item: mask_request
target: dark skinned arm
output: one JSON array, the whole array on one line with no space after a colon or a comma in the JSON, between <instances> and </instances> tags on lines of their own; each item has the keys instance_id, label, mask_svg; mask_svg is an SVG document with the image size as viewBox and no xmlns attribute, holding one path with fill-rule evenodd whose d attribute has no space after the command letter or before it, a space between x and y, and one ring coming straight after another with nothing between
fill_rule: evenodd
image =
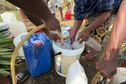
<instances>
[{"instance_id":1,"label":"dark skinned arm","mask_svg":"<svg viewBox=\"0 0 126 84\"><path fill-rule=\"evenodd\" d=\"M56 30L56 29L60 28L59 22L57 20L51 13L48 8L46 4L43 0L6 0L13 4L17 6L26 12L30 14L35 17L43 19L43 20L46 24L47 27L52 30Z\"/></svg>"},{"instance_id":2,"label":"dark skinned arm","mask_svg":"<svg viewBox=\"0 0 126 84\"><path fill-rule=\"evenodd\" d=\"M97 28L98 26L102 24L111 16L111 12L104 12L97 17L96 18L88 27L81 32L78 39L80 43L81 42L87 40L89 37L90 32Z\"/></svg>"},{"instance_id":3,"label":"dark skinned arm","mask_svg":"<svg viewBox=\"0 0 126 84\"><path fill-rule=\"evenodd\" d=\"M126 11L123 9L126 9L126 0L124 0L121 2L121 6L120 7L117 15L113 26L111 35L109 41L106 51L104 52L102 58L100 59L99 60L97 63L96 67L102 75L102 76L107 77L112 76L116 73L117 69L117 59L118 53L123 42L126 37L126 23L125 25L126 19Z\"/></svg>"},{"instance_id":4,"label":"dark skinned arm","mask_svg":"<svg viewBox=\"0 0 126 84\"><path fill-rule=\"evenodd\" d=\"M76 37L77 32L82 24L83 20L76 20L75 19L74 24L72 28L70 34L70 36L72 43L75 39L75 35Z\"/></svg>"}]
</instances>

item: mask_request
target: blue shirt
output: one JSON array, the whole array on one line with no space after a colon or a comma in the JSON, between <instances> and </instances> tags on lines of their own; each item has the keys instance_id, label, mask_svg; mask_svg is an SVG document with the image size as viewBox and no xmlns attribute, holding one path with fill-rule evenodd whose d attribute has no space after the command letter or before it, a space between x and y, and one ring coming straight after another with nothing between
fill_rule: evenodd
<instances>
[{"instance_id":1,"label":"blue shirt","mask_svg":"<svg viewBox=\"0 0 126 84\"><path fill-rule=\"evenodd\" d=\"M74 12L75 16L74 14L76 20L83 20L85 16L86 17L90 17L95 15L104 11L109 11L113 12L117 11L119 7L122 0L73 0L75 1Z\"/></svg>"}]
</instances>

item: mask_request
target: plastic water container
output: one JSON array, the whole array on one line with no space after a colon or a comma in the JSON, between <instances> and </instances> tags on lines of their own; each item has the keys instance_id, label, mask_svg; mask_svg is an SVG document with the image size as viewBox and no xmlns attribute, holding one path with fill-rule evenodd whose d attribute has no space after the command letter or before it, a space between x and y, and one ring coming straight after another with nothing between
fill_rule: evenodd
<instances>
[{"instance_id":1,"label":"plastic water container","mask_svg":"<svg viewBox=\"0 0 126 84\"><path fill-rule=\"evenodd\" d=\"M114 77L111 84L118 84L122 83L126 81L126 68L125 68L119 67L121 68L117 68L117 73Z\"/></svg>"},{"instance_id":2,"label":"plastic water container","mask_svg":"<svg viewBox=\"0 0 126 84\"><path fill-rule=\"evenodd\" d=\"M9 30L13 35L15 37L23 33L27 32L25 24L23 22L17 21L19 22L13 22L9 23Z\"/></svg>"},{"instance_id":3,"label":"plastic water container","mask_svg":"<svg viewBox=\"0 0 126 84\"><path fill-rule=\"evenodd\" d=\"M70 26L63 26L61 29L61 34L63 38L68 38L70 35Z\"/></svg>"},{"instance_id":4,"label":"plastic water container","mask_svg":"<svg viewBox=\"0 0 126 84\"><path fill-rule=\"evenodd\" d=\"M88 84L88 80L85 72L82 65L80 63L78 59L77 61L71 64L68 71L66 79L66 84Z\"/></svg>"},{"instance_id":5,"label":"plastic water container","mask_svg":"<svg viewBox=\"0 0 126 84\"><path fill-rule=\"evenodd\" d=\"M64 77L66 77L68 70L69 66L77 60L79 60L80 57L82 52L83 52L85 45L83 45L86 43L83 43L83 44L80 48L73 50L66 49L62 48L59 46L58 47L54 41L53 44L53 48L56 53L60 52L63 54L56 56L55 57L55 66L56 72L60 75Z\"/></svg>"},{"instance_id":6,"label":"plastic water container","mask_svg":"<svg viewBox=\"0 0 126 84\"><path fill-rule=\"evenodd\" d=\"M31 35L29 39L24 43L23 48L26 60L26 63L28 67L28 69L32 76L38 76L43 73L49 71L49 70L51 66L51 51L52 47L51 44L51 40L44 34L46 33L37 32L39 33L33 33L35 34ZM35 45L34 42L37 41L38 39L40 43L41 41L41 45Z\"/></svg>"},{"instance_id":7,"label":"plastic water container","mask_svg":"<svg viewBox=\"0 0 126 84\"><path fill-rule=\"evenodd\" d=\"M0 32L5 31L7 31L9 29L9 25L8 24L4 22L0 22Z\"/></svg>"},{"instance_id":8,"label":"plastic water container","mask_svg":"<svg viewBox=\"0 0 126 84\"><path fill-rule=\"evenodd\" d=\"M3 22L9 23L13 22L17 22L17 20L15 14L12 12L5 12L1 14L1 19L2 17Z\"/></svg>"},{"instance_id":9,"label":"plastic water container","mask_svg":"<svg viewBox=\"0 0 126 84\"><path fill-rule=\"evenodd\" d=\"M70 10L69 10L67 11L66 11L65 15L64 19L65 17L65 20L70 20L72 15Z\"/></svg>"},{"instance_id":10,"label":"plastic water container","mask_svg":"<svg viewBox=\"0 0 126 84\"><path fill-rule=\"evenodd\" d=\"M85 40L85 44L92 48L93 49L97 51L100 51L102 48L100 44L95 40L91 37L89 37L89 38L86 42Z\"/></svg>"},{"instance_id":11,"label":"plastic water container","mask_svg":"<svg viewBox=\"0 0 126 84\"><path fill-rule=\"evenodd\" d=\"M28 33L23 33L19 35L14 38L13 42L15 46L15 48L22 39L22 37L26 35ZM18 52L19 54L18 55L23 59L25 59L25 54L24 56L23 48L21 47Z\"/></svg>"}]
</instances>

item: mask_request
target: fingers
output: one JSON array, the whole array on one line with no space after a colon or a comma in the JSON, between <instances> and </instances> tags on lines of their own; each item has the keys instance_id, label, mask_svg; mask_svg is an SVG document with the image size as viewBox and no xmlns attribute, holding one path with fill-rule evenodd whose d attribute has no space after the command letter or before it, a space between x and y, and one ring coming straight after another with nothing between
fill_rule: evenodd
<instances>
[{"instance_id":1,"label":"fingers","mask_svg":"<svg viewBox=\"0 0 126 84\"><path fill-rule=\"evenodd\" d=\"M112 76L116 74L117 69L116 68L116 64L110 60L111 61L105 61L104 58L100 59L96 64L96 68L100 73L103 77L107 77L111 78Z\"/></svg>"},{"instance_id":2,"label":"fingers","mask_svg":"<svg viewBox=\"0 0 126 84\"><path fill-rule=\"evenodd\" d=\"M78 39L77 39L79 42L80 43L84 42L82 41L87 41L89 37L89 34L83 31L83 32L80 33Z\"/></svg>"},{"instance_id":3,"label":"fingers","mask_svg":"<svg viewBox=\"0 0 126 84\"><path fill-rule=\"evenodd\" d=\"M76 33L72 30L70 30L70 35L71 45L75 40ZM72 28L71 27L71 29L72 29Z\"/></svg>"}]
</instances>

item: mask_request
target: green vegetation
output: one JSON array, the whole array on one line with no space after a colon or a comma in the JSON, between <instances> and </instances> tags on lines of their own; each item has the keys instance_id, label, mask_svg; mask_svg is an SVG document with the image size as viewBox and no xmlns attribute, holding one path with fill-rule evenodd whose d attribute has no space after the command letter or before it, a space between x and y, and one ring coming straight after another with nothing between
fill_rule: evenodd
<instances>
[{"instance_id":1,"label":"green vegetation","mask_svg":"<svg viewBox=\"0 0 126 84\"><path fill-rule=\"evenodd\" d=\"M11 56L13 51L12 47L13 49L13 42L9 37L9 33L6 31L2 31L4 32L0 32L0 39L1 37L0 42L0 75L1 75L5 76L10 74L10 64Z\"/></svg>"}]
</instances>

